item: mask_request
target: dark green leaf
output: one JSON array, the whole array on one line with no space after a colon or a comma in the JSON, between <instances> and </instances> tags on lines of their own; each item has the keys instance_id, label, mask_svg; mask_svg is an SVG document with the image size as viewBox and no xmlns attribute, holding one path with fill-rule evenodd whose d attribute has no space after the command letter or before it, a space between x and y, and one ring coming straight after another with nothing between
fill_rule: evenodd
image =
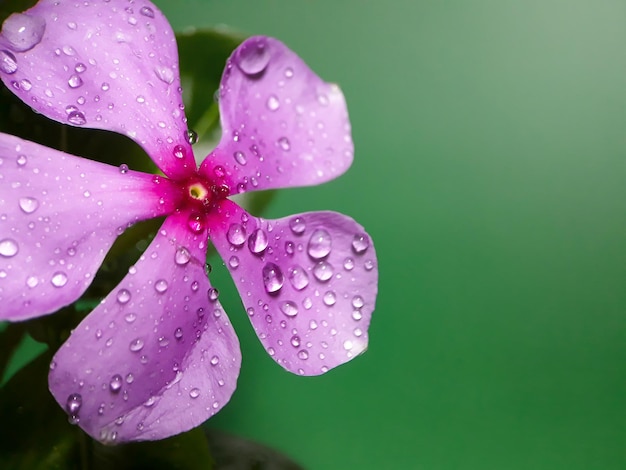
<instances>
[{"instance_id":1,"label":"dark green leaf","mask_svg":"<svg viewBox=\"0 0 626 470\"><path fill-rule=\"evenodd\" d=\"M177 34L177 38L180 62L181 80L189 127L198 133L200 138L215 130L219 124L219 110L214 97L219 85L226 61L234 49L245 39L244 35L221 29L210 29L208 30L194 30Z\"/></svg>"}]
</instances>

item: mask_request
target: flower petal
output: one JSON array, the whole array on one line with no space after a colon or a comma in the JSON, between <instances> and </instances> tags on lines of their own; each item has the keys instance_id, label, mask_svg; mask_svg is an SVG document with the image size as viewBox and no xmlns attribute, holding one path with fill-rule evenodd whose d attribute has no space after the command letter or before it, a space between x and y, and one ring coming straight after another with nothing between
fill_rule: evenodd
<instances>
[{"instance_id":1,"label":"flower petal","mask_svg":"<svg viewBox=\"0 0 626 470\"><path fill-rule=\"evenodd\" d=\"M332 212L313 212L276 220L265 220L252 217L234 203L227 200L209 222L210 238L228 266L255 330L269 354L287 370L304 375L317 375L345 362L364 351L367 346L367 332L376 300L378 271L375 251L370 238L359 224L347 216Z\"/></svg>"},{"instance_id":2,"label":"flower petal","mask_svg":"<svg viewBox=\"0 0 626 470\"><path fill-rule=\"evenodd\" d=\"M206 232L196 235L186 229L184 216L178 213L167 218L162 228L145 253L118 286L75 330L53 359L49 378L50 390L59 403L87 433L104 443L161 439L193 428L212 416L228 402L235 388L240 367L241 357L237 337L211 287L204 271L206 252Z\"/></svg>"},{"instance_id":3,"label":"flower petal","mask_svg":"<svg viewBox=\"0 0 626 470\"><path fill-rule=\"evenodd\" d=\"M0 320L20 320L53 312L77 299L90 284L106 253L118 235L132 223L164 214L172 210L177 195L167 179L159 178L160 184L155 184L153 176L118 168L73 156L5 134L0 134L0 305ZM169 202L159 203L162 196Z\"/></svg>"},{"instance_id":4,"label":"flower petal","mask_svg":"<svg viewBox=\"0 0 626 470\"><path fill-rule=\"evenodd\" d=\"M201 170L210 176L217 165L223 167L230 179L232 193L247 191L285 187L314 185L333 179L346 171L353 160L353 147L346 105L338 85L325 83L293 52L277 40L265 37L253 37L244 42L229 59L221 82L219 100L222 128L222 139L217 149L206 158Z\"/></svg>"},{"instance_id":5,"label":"flower petal","mask_svg":"<svg viewBox=\"0 0 626 470\"><path fill-rule=\"evenodd\" d=\"M111 130L127 135L141 145L165 174L174 177L182 175L186 168L196 168L187 138L178 67L178 56L174 33L163 14L147 0L135 5L125 0L113 0L106 2L64 2L42 0L23 14L13 14L4 22L0 38L0 77L9 89L37 111L54 120L71 125Z\"/></svg>"}]
</instances>

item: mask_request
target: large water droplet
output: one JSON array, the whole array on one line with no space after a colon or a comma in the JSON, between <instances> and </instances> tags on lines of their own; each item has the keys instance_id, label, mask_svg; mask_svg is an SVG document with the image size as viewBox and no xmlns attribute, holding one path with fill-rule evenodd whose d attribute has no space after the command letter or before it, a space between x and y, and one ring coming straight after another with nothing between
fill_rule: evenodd
<instances>
[{"instance_id":1,"label":"large water droplet","mask_svg":"<svg viewBox=\"0 0 626 470\"><path fill-rule=\"evenodd\" d=\"M154 12L152 8L145 6L140 8L140 14L146 17L150 18L154 18Z\"/></svg>"},{"instance_id":2,"label":"large water droplet","mask_svg":"<svg viewBox=\"0 0 626 470\"><path fill-rule=\"evenodd\" d=\"M243 43L236 52L236 59L237 64L243 73L250 76L260 75L264 71L268 65L270 60L270 52L265 38L258 37L260 38L253 38Z\"/></svg>"},{"instance_id":3,"label":"large water droplet","mask_svg":"<svg viewBox=\"0 0 626 470\"><path fill-rule=\"evenodd\" d=\"M278 144L281 149L285 151L289 151L290 149L290 141L285 137L280 137L277 141Z\"/></svg>"},{"instance_id":4,"label":"large water droplet","mask_svg":"<svg viewBox=\"0 0 626 470\"><path fill-rule=\"evenodd\" d=\"M315 259L321 259L325 257L329 254L331 250L332 240L330 234L324 229L316 229L311 236L308 243L307 249L308 255Z\"/></svg>"},{"instance_id":5,"label":"large water droplet","mask_svg":"<svg viewBox=\"0 0 626 470\"><path fill-rule=\"evenodd\" d=\"M264 252L268 245L268 239L267 235L264 230L259 228L254 231L250 236L248 240L248 248L253 254L260 255Z\"/></svg>"},{"instance_id":6,"label":"large water droplet","mask_svg":"<svg viewBox=\"0 0 626 470\"><path fill-rule=\"evenodd\" d=\"M288 274L289 279L293 287L297 290L301 290L305 288L309 283L309 278L305 270L299 265L295 265L289 269Z\"/></svg>"},{"instance_id":7,"label":"large water droplet","mask_svg":"<svg viewBox=\"0 0 626 470\"><path fill-rule=\"evenodd\" d=\"M136 338L135 340L131 341L129 345L129 349L133 352L137 352L141 350L142 349L144 345L144 341L140 338Z\"/></svg>"},{"instance_id":8,"label":"large water droplet","mask_svg":"<svg viewBox=\"0 0 626 470\"><path fill-rule=\"evenodd\" d=\"M329 291L324 294L323 300L325 305L330 306L334 305L336 302L336 296L334 292L333 291Z\"/></svg>"},{"instance_id":9,"label":"large water droplet","mask_svg":"<svg viewBox=\"0 0 626 470\"><path fill-rule=\"evenodd\" d=\"M125 304L131 299L131 295L129 291L126 289L120 289L118 292L116 297L118 302L121 304Z\"/></svg>"},{"instance_id":10,"label":"large water droplet","mask_svg":"<svg viewBox=\"0 0 626 470\"><path fill-rule=\"evenodd\" d=\"M200 390L197 388L192 388L189 392L189 396L193 399L198 398L198 397L200 394Z\"/></svg>"},{"instance_id":11,"label":"large water droplet","mask_svg":"<svg viewBox=\"0 0 626 470\"><path fill-rule=\"evenodd\" d=\"M170 67L164 66L157 66L154 70L156 76L163 82L167 84L172 84L175 78L174 71Z\"/></svg>"},{"instance_id":12,"label":"large water droplet","mask_svg":"<svg viewBox=\"0 0 626 470\"><path fill-rule=\"evenodd\" d=\"M294 302L290 301L286 301L281 304L281 309L282 313L289 317L294 317L297 315L298 311L297 305Z\"/></svg>"},{"instance_id":13,"label":"large water droplet","mask_svg":"<svg viewBox=\"0 0 626 470\"><path fill-rule=\"evenodd\" d=\"M16 72L18 67L17 66L17 62L15 56L11 52L4 50L0 50L0 70L7 74L12 74Z\"/></svg>"},{"instance_id":14,"label":"large water droplet","mask_svg":"<svg viewBox=\"0 0 626 470\"><path fill-rule=\"evenodd\" d=\"M304 219L301 217L295 217L291 219L290 218L289 225L293 233L297 235L304 233L306 226Z\"/></svg>"},{"instance_id":15,"label":"large water droplet","mask_svg":"<svg viewBox=\"0 0 626 470\"><path fill-rule=\"evenodd\" d=\"M79 419L78 415L82 405L82 397L79 393L74 393L69 395L66 401L65 408L67 412L70 416L70 423L74 424L78 423Z\"/></svg>"},{"instance_id":16,"label":"large water droplet","mask_svg":"<svg viewBox=\"0 0 626 470\"><path fill-rule=\"evenodd\" d=\"M353 251L357 254L361 254L365 252L369 248L370 244L370 240L368 236L364 233L360 233L355 235L352 241L352 245Z\"/></svg>"},{"instance_id":17,"label":"large water droplet","mask_svg":"<svg viewBox=\"0 0 626 470\"><path fill-rule=\"evenodd\" d=\"M266 104L267 108L271 111L277 111L280 106L280 104L279 100L277 96L273 94L271 94L268 98Z\"/></svg>"},{"instance_id":18,"label":"large water droplet","mask_svg":"<svg viewBox=\"0 0 626 470\"><path fill-rule=\"evenodd\" d=\"M191 145L194 145L198 140L198 134L194 130L190 129L187 130L187 135L186 135L188 143Z\"/></svg>"},{"instance_id":19,"label":"large water droplet","mask_svg":"<svg viewBox=\"0 0 626 470\"><path fill-rule=\"evenodd\" d=\"M68 114L67 120L72 124L77 125L83 125L86 123L86 119L84 114L82 112L78 111L73 111Z\"/></svg>"},{"instance_id":20,"label":"large water droplet","mask_svg":"<svg viewBox=\"0 0 626 470\"><path fill-rule=\"evenodd\" d=\"M234 151L234 157L237 163L238 163L241 165L245 165L247 162L246 158L244 153L240 151L236 151L235 153Z\"/></svg>"},{"instance_id":21,"label":"large water droplet","mask_svg":"<svg viewBox=\"0 0 626 470\"><path fill-rule=\"evenodd\" d=\"M173 150L173 154L175 158L179 159L183 159L186 155L186 149L181 145L176 145Z\"/></svg>"},{"instance_id":22,"label":"large water droplet","mask_svg":"<svg viewBox=\"0 0 626 470\"><path fill-rule=\"evenodd\" d=\"M39 202L37 199L30 197L23 197L25 198L20 198L19 203L19 205L22 211L28 214L33 213L39 206Z\"/></svg>"},{"instance_id":23,"label":"large water droplet","mask_svg":"<svg viewBox=\"0 0 626 470\"><path fill-rule=\"evenodd\" d=\"M196 212L192 212L188 218L187 224L190 230L194 233L199 233L203 231L205 227L205 218L203 214Z\"/></svg>"},{"instance_id":24,"label":"large water droplet","mask_svg":"<svg viewBox=\"0 0 626 470\"><path fill-rule=\"evenodd\" d=\"M326 281L330 280L333 274L333 268L330 263L323 261L318 262L313 269L313 273L316 279L322 282L326 282Z\"/></svg>"},{"instance_id":25,"label":"large water droplet","mask_svg":"<svg viewBox=\"0 0 626 470\"><path fill-rule=\"evenodd\" d=\"M67 284L68 279L67 275L63 272L58 272L54 273L51 279L51 282L53 286L58 287L62 287Z\"/></svg>"},{"instance_id":26,"label":"large water droplet","mask_svg":"<svg viewBox=\"0 0 626 470\"><path fill-rule=\"evenodd\" d=\"M122 376L118 374L114 374L116 375L113 375L109 383L109 390L113 393L117 393L121 390L123 383Z\"/></svg>"},{"instance_id":27,"label":"large water droplet","mask_svg":"<svg viewBox=\"0 0 626 470\"><path fill-rule=\"evenodd\" d=\"M181 266L186 264L190 262L191 256L190 252L185 248L183 247L179 247L176 251L175 256L175 260L176 264Z\"/></svg>"},{"instance_id":28,"label":"large water droplet","mask_svg":"<svg viewBox=\"0 0 626 470\"><path fill-rule=\"evenodd\" d=\"M163 293L167 290L168 286L167 280L161 279L157 281L154 286L155 290L159 293Z\"/></svg>"},{"instance_id":29,"label":"large water droplet","mask_svg":"<svg viewBox=\"0 0 626 470\"><path fill-rule=\"evenodd\" d=\"M29 50L41 42L46 26L45 19L41 17L18 13L14 13L5 20L2 26L1 34L8 42L8 47L17 52L24 52Z\"/></svg>"},{"instance_id":30,"label":"large water droplet","mask_svg":"<svg viewBox=\"0 0 626 470\"><path fill-rule=\"evenodd\" d=\"M211 302L215 302L218 298L219 296L219 292L218 290L214 288L210 288L207 293L208 298Z\"/></svg>"},{"instance_id":31,"label":"large water droplet","mask_svg":"<svg viewBox=\"0 0 626 470\"><path fill-rule=\"evenodd\" d=\"M74 74L73 73L68 80L68 86L71 88L78 88L83 85L83 81L82 78L78 75Z\"/></svg>"},{"instance_id":32,"label":"large water droplet","mask_svg":"<svg viewBox=\"0 0 626 470\"><path fill-rule=\"evenodd\" d=\"M227 232L227 239L232 245L237 247L242 246L245 242L246 238L246 234L245 230L241 224L235 223L231 224Z\"/></svg>"},{"instance_id":33,"label":"large water droplet","mask_svg":"<svg viewBox=\"0 0 626 470\"><path fill-rule=\"evenodd\" d=\"M352 300L352 305L355 309L359 309L363 307L364 305L364 299L359 295L355 295Z\"/></svg>"},{"instance_id":34,"label":"large water droplet","mask_svg":"<svg viewBox=\"0 0 626 470\"><path fill-rule=\"evenodd\" d=\"M265 265L262 270L262 276L264 285L266 292L272 294L278 292L282 287L284 283L284 276L280 268L275 264L270 262Z\"/></svg>"}]
</instances>

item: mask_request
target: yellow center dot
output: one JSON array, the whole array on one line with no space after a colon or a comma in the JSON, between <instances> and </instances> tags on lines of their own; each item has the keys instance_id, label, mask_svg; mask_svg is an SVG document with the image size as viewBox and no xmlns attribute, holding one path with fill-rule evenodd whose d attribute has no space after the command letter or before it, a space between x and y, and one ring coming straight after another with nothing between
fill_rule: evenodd
<instances>
[{"instance_id":1,"label":"yellow center dot","mask_svg":"<svg viewBox=\"0 0 626 470\"><path fill-rule=\"evenodd\" d=\"M203 185L199 183L195 183L195 184L190 185L188 189L189 195L192 198L198 200L203 200L208 196L209 192Z\"/></svg>"}]
</instances>

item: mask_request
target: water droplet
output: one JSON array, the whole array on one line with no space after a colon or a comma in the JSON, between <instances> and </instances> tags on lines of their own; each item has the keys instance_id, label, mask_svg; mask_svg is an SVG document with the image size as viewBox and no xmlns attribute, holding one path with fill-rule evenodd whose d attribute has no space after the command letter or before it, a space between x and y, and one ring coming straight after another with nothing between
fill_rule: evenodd
<instances>
[{"instance_id":1,"label":"water droplet","mask_svg":"<svg viewBox=\"0 0 626 470\"><path fill-rule=\"evenodd\" d=\"M86 69L86 65L80 62L76 64L74 68L75 72L79 73L83 73Z\"/></svg>"},{"instance_id":2,"label":"water droplet","mask_svg":"<svg viewBox=\"0 0 626 470\"><path fill-rule=\"evenodd\" d=\"M117 294L116 298L117 298L118 303L122 304L126 304L131 298L131 295L128 289L120 289Z\"/></svg>"},{"instance_id":3,"label":"water droplet","mask_svg":"<svg viewBox=\"0 0 626 470\"><path fill-rule=\"evenodd\" d=\"M323 300L325 305L330 306L334 305L336 302L336 296L334 292L333 291L329 291L324 294Z\"/></svg>"},{"instance_id":4,"label":"water droplet","mask_svg":"<svg viewBox=\"0 0 626 470\"><path fill-rule=\"evenodd\" d=\"M154 12L152 8L145 6L140 9L140 14L143 16L151 18L154 18Z\"/></svg>"},{"instance_id":5,"label":"water droplet","mask_svg":"<svg viewBox=\"0 0 626 470\"><path fill-rule=\"evenodd\" d=\"M103 82L101 86L101 88L103 91L107 91L111 88L110 87L109 83L105 82Z\"/></svg>"},{"instance_id":6,"label":"water droplet","mask_svg":"<svg viewBox=\"0 0 626 470\"><path fill-rule=\"evenodd\" d=\"M227 232L227 239L232 245L237 247L241 246L245 243L246 239L246 233L244 228L241 224L235 223L231 224Z\"/></svg>"},{"instance_id":7,"label":"water droplet","mask_svg":"<svg viewBox=\"0 0 626 470\"><path fill-rule=\"evenodd\" d=\"M218 298L219 296L219 292L218 290L214 288L210 288L207 293L208 298L211 302L215 302Z\"/></svg>"},{"instance_id":8,"label":"water droplet","mask_svg":"<svg viewBox=\"0 0 626 470\"><path fill-rule=\"evenodd\" d=\"M277 142L281 149L285 151L289 151L290 149L290 141L285 137L280 137Z\"/></svg>"},{"instance_id":9,"label":"water droplet","mask_svg":"<svg viewBox=\"0 0 626 470\"><path fill-rule=\"evenodd\" d=\"M82 86L83 82L82 78L78 75L74 74L72 75L71 75L68 81L68 86L71 88L78 88L78 87Z\"/></svg>"},{"instance_id":10,"label":"water droplet","mask_svg":"<svg viewBox=\"0 0 626 470\"><path fill-rule=\"evenodd\" d=\"M301 340L299 336L295 335L290 339L290 342L293 347L299 347L301 343Z\"/></svg>"},{"instance_id":11,"label":"water droplet","mask_svg":"<svg viewBox=\"0 0 626 470\"><path fill-rule=\"evenodd\" d=\"M317 280L324 282L330 280L333 274L333 267L329 262L321 261L315 265L313 269L313 273Z\"/></svg>"},{"instance_id":12,"label":"water droplet","mask_svg":"<svg viewBox=\"0 0 626 470\"><path fill-rule=\"evenodd\" d=\"M144 345L144 341L140 338L136 338L136 339L130 342L129 347L130 351L134 352L138 352L142 349Z\"/></svg>"},{"instance_id":13,"label":"water droplet","mask_svg":"<svg viewBox=\"0 0 626 470\"><path fill-rule=\"evenodd\" d=\"M216 365L219 363L219 357L215 355L210 359L210 361L211 365L215 366Z\"/></svg>"},{"instance_id":14,"label":"water droplet","mask_svg":"<svg viewBox=\"0 0 626 470\"><path fill-rule=\"evenodd\" d=\"M192 388L189 392L189 396L193 399L198 398L198 397L200 394L200 390L197 388Z\"/></svg>"},{"instance_id":15,"label":"water droplet","mask_svg":"<svg viewBox=\"0 0 626 470\"><path fill-rule=\"evenodd\" d=\"M285 252L290 255L293 255L295 252L295 246L294 242L290 241L286 241L288 242L285 242Z\"/></svg>"},{"instance_id":16,"label":"water droplet","mask_svg":"<svg viewBox=\"0 0 626 470\"><path fill-rule=\"evenodd\" d=\"M158 66L153 70L158 79L165 83L169 85L173 83L175 76L174 71L170 67L164 66Z\"/></svg>"},{"instance_id":17,"label":"water droplet","mask_svg":"<svg viewBox=\"0 0 626 470\"><path fill-rule=\"evenodd\" d=\"M229 260L229 265L232 269L236 269L239 266L240 262L238 257L236 256L231 256Z\"/></svg>"},{"instance_id":18,"label":"water droplet","mask_svg":"<svg viewBox=\"0 0 626 470\"><path fill-rule=\"evenodd\" d=\"M163 293L167 290L168 286L167 280L161 279L157 281L154 286L155 290L159 293Z\"/></svg>"},{"instance_id":19,"label":"water droplet","mask_svg":"<svg viewBox=\"0 0 626 470\"><path fill-rule=\"evenodd\" d=\"M191 256L191 255L189 251L184 247L180 247L176 250L175 257L175 262L176 264L181 266L185 265L190 262Z\"/></svg>"},{"instance_id":20,"label":"water droplet","mask_svg":"<svg viewBox=\"0 0 626 470\"><path fill-rule=\"evenodd\" d=\"M359 337L361 337L363 333L361 329L359 328L355 328L353 331L354 336Z\"/></svg>"},{"instance_id":21,"label":"water droplet","mask_svg":"<svg viewBox=\"0 0 626 470\"><path fill-rule=\"evenodd\" d=\"M196 212L192 212L188 218L187 223L190 230L194 233L199 233L203 231L205 227L205 219L203 214Z\"/></svg>"},{"instance_id":22,"label":"water droplet","mask_svg":"<svg viewBox=\"0 0 626 470\"><path fill-rule=\"evenodd\" d=\"M54 273L51 279L51 282L53 286L58 287L62 287L67 284L68 279L67 275L63 272L58 272Z\"/></svg>"},{"instance_id":23,"label":"water droplet","mask_svg":"<svg viewBox=\"0 0 626 470\"><path fill-rule=\"evenodd\" d=\"M308 243L307 249L308 255L315 259L321 259L325 257L329 254L331 250L332 240L330 234L324 229L316 229L311 236Z\"/></svg>"},{"instance_id":24,"label":"water droplet","mask_svg":"<svg viewBox=\"0 0 626 470\"><path fill-rule=\"evenodd\" d=\"M113 393L117 393L121 390L123 383L123 381L121 375L117 374L116 374L111 377L111 379L109 383L109 390Z\"/></svg>"},{"instance_id":25,"label":"water droplet","mask_svg":"<svg viewBox=\"0 0 626 470\"><path fill-rule=\"evenodd\" d=\"M27 213L28 214L33 213L39 206L39 202L37 199L30 197L19 198L19 205L23 212Z\"/></svg>"},{"instance_id":26,"label":"water droplet","mask_svg":"<svg viewBox=\"0 0 626 470\"><path fill-rule=\"evenodd\" d=\"M352 312L352 318L356 321L358 321L362 319L362 313L358 310L356 310Z\"/></svg>"},{"instance_id":27,"label":"water droplet","mask_svg":"<svg viewBox=\"0 0 626 470\"><path fill-rule=\"evenodd\" d=\"M126 174L129 170L129 168L127 164L122 164L119 166L119 170L121 174Z\"/></svg>"},{"instance_id":28,"label":"water droplet","mask_svg":"<svg viewBox=\"0 0 626 470\"><path fill-rule=\"evenodd\" d=\"M17 165L21 167L25 166L27 162L27 157L24 155L19 155L16 160Z\"/></svg>"},{"instance_id":29,"label":"water droplet","mask_svg":"<svg viewBox=\"0 0 626 470\"><path fill-rule=\"evenodd\" d=\"M357 254L361 254L365 252L368 248L370 246L370 242L369 238L366 234L363 233L355 235L352 241L352 247L353 251Z\"/></svg>"},{"instance_id":30,"label":"water droplet","mask_svg":"<svg viewBox=\"0 0 626 470\"><path fill-rule=\"evenodd\" d=\"M357 295L353 297L352 301L352 305L355 309L359 309L363 307L364 303L364 299L361 296Z\"/></svg>"},{"instance_id":31,"label":"water droplet","mask_svg":"<svg viewBox=\"0 0 626 470\"><path fill-rule=\"evenodd\" d=\"M290 282L294 288L299 291L305 288L309 283L309 278L305 270L299 265L295 265L288 270L288 275Z\"/></svg>"},{"instance_id":32,"label":"water droplet","mask_svg":"<svg viewBox=\"0 0 626 470\"><path fill-rule=\"evenodd\" d=\"M1 35L7 40L9 48L16 52L24 52L29 50L41 42L46 26L45 19L41 17L18 13L14 13L5 20L2 26Z\"/></svg>"},{"instance_id":33,"label":"water droplet","mask_svg":"<svg viewBox=\"0 0 626 470\"><path fill-rule=\"evenodd\" d=\"M255 76L260 74L265 70L269 63L270 59L270 52L265 38L257 37L258 38L253 38L243 43L236 52L236 61L238 66L244 74L251 76Z\"/></svg>"},{"instance_id":34,"label":"water droplet","mask_svg":"<svg viewBox=\"0 0 626 470\"><path fill-rule=\"evenodd\" d=\"M236 161L238 163L241 165L245 165L247 162L246 158L244 153L240 151L237 151L233 154Z\"/></svg>"},{"instance_id":35,"label":"water droplet","mask_svg":"<svg viewBox=\"0 0 626 470\"><path fill-rule=\"evenodd\" d=\"M16 72L18 67L17 62L15 56L11 52L4 50L0 50L0 70L7 74L12 74Z\"/></svg>"},{"instance_id":36,"label":"water droplet","mask_svg":"<svg viewBox=\"0 0 626 470\"><path fill-rule=\"evenodd\" d=\"M265 265L262 270L262 276L264 285L266 292L272 294L278 292L282 287L284 283L284 276L280 268L275 264L270 262Z\"/></svg>"},{"instance_id":37,"label":"water droplet","mask_svg":"<svg viewBox=\"0 0 626 470\"><path fill-rule=\"evenodd\" d=\"M284 72L285 77L288 78L292 78L294 74L294 72L292 68L291 67L287 67Z\"/></svg>"},{"instance_id":38,"label":"water droplet","mask_svg":"<svg viewBox=\"0 0 626 470\"><path fill-rule=\"evenodd\" d=\"M137 316L136 313L132 312L128 312L124 317L126 322L128 323L132 323L136 320Z\"/></svg>"},{"instance_id":39,"label":"water droplet","mask_svg":"<svg viewBox=\"0 0 626 470\"><path fill-rule=\"evenodd\" d=\"M84 114L82 112L78 111L73 111L68 114L68 118L67 119L71 124L78 125L83 125L86 123L86 119Z\"/></svg>"},{"instance_id":40,"label":"water droplet","mask_svg":"<svg viewBox=\"0 0 626 470\"><path fill-rule=\"evenodd\" d=\"M323 106L327 106L329 103L329 99L327 95L322 93L321 92L318 96L318 103Z\"/></svg>"},{"instance_id":41,"label":"water droplet","mask_svg":"<svg viewBox=\"0 0 626 470\"><path fill-rule=\"evenodd\" d=\"M278 98L276 95L272 94L268 97L266 104L267 108L271 111L275 111L280 107L280 103Z\"/></svg>"},{"instance_id":42,"label":"water droplet","mask_svg":"<svg viewBox=\"0 0 626 470\"><path fill-rule=\"evenodd\" d=\"M175 158L179 159L183 159L186 155L186 149L181 145L176 145L173 150L173 154Z\"/></svg>"},{"instance_id":43,"label":"water droplet","mask_svg":"<svg viewBox=\"0 0 626 470\"><path fill-rule=\"evenodd\" d=\"M183 333L182 328L178 327L179 328L176 328L174 333L174 337L178 340L182 339L183 335Z\"/></svg>"},{"instance_id":44,"label":"water droplet","mask_svg":"<svg viewBox=\"0 0 626 470\"><path fill-rule=\"evenodd\" d=\"M374 267L374 262L371 260L366 260L364 264L364 267L366 271L371 271Z\"/></svg>"},{"instance_id":45,"label":"water droplet","mask_svg":"<svg viewBox=\"0 0 626 470\"><path fill-rule=\"evenodd\" d=\"M186 138L187 136L187 141L190 145L194 145L198 140L198 134L193 130L189 129L188 128Z\"/></svg>"},{"instance_id":46,"label":"water droplet","mask_svg":"<svg viewBox=\"0 0 626 470\"><path fill-rule=\"evenodd\" d=\"M289 225L293 233L297 235L304 233L306 226L304 219L301 217L294 217L289 221Z\"/></svg>"},{"instance_id":47,"label":"water droplet","mask_svg":"<svg viewBox=\"0 0 626 470\"><path fill-rule=\"evenodd\" d=\"M298 311L297 305L294 302L290 301L286 301L281 304L281 309L282 313L289 317L294 317L297 315Z\"/></svg>"},{"instance_id":48,"label":"water droplet","mask_svg":"<svg viewBox=\"0 0 626 470\"><path fill-rule=\"evenodd\" d=\"M348 340L345 340L343 344L344 349L348 351L352 349L353 348L353 344L352 341Z\"/></svg>"},{"instance_id":49,"label":"water droplet","mask_svg":"<svg viewBox=\"0 0 626 470\"><path fill-rule=\"evenodd\" d=\"M260 255L264 252L268 245L268 239L267 235L264 230L259 228L252 233L248 239L248 248L253 254Z\"/></svg>"},{"instance_id":50,"label":"water droplet","mask_svg":"<svg viewBox=\"0 0 626 470\"><path fill-rule=\"evenodd\" d=\"M39 282L38 278L35 276L29 276L27 279L26 283L29 288L33 288L37 286Z\"/></svg>"},{"instance_id":51,"label":"water droplet","mask_svg":"<svg viewBox=\"0 0 626 470\"><path fill-rule=\"evenodd\" d=\"M67 412L74 421L75 419L74 423L78 423L78 414L81 408L82 404L82 396L77 393L73 393L68 396L65 407Z\"/></svg>"},{"instance_id":52,"label":"water droplet","mask_svg":"<svg viewBox=\"0 0 626 470\"><path fill-rule=\"evenodd\" d=\"M308 351L304 350L302 350L298 352L298 358L302 360L307 360L309 356L309 355Z\"/></svg>"},{"instance_id":53,"label":"water droplet","mask_svg":"<svg viewBox=\"0 0 626 470\"><path fill-rule=\"evenodd\" d=\"M23 79L19 81L20 87L20 88L24 90L25 91L30 91L32 88L32 83L27 79Z\"/></svg>"}]
</instances>

